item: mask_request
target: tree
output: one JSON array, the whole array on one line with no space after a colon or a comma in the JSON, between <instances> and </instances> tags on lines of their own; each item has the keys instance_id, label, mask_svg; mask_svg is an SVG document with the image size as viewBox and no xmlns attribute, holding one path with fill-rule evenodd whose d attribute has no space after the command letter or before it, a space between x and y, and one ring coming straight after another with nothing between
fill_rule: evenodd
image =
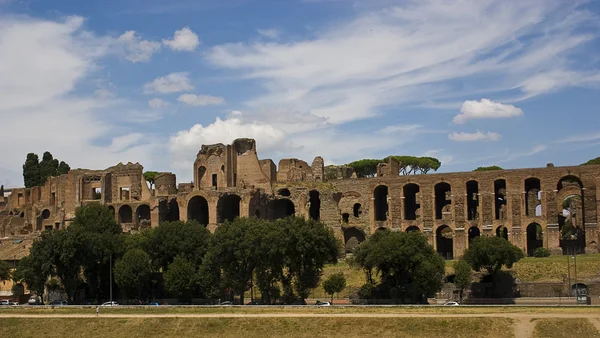
<instances>
[{"instance_id":1,"label":"tree","mask_svg":"<svg viewBox=\"0 0 600 338\"><path fill-rule=\"evenodd\" d=\"M496 165L492 165L494 166L489 166L481 167L481 166L475 169L474 171L489 171L500 170L504 170L504 169Z\"/></svg>"},{"instance_id":2,"label":"tree","mask_svg":"<svg viewBox=\"0 0 600 338\"><path fill-rule=\"evenodd\" d=\"M143 175L144 179L150 184L150 188L151 190L155 188L154 187L156 177L159 173L155 171L147 171L143 173Z\"/></svg>"},{"instance_id":3,"label":"tree","mask_svg":"<svg viewBox=\"0 0 600 338\"><path fill-rule=\"evenodd\" d=\"M186 222L178 221L161 223L158 227L152 230L148 235L150 239L150 245L149 252L156 266L165 269L174 261L175 257L180 256L188 260L196 265L201 265L204 256L208 249L209 239L211 235L209 230L195 221L191 220Z\"/></svg>"},{"instance_id":4,"label":"tree","mask_svg":"<svg viewBox=\"0 0 600 338\"><path fill-rule=\"evenodd\" d=\"M330 228L320 222L296 217L289 217L283 219L277 220L274 224L283 230L284 245L285 251L285 271L282 277L282 283L284 288L284 292L290 301L293 296L293 290L298 295L302 303L309 296L310 290L316 288L319 284L325 263L336 263L340 253L341 243L335 236Z\"/></svg>"},{"instance_id":5,"label":"tree","mask_svg":"<svg viewBox=\"0 0 600 338\"><path fill-rule=\"evenodd\" d=\"M346 280L342 271L337 273L333 274L323 281L322 285L324 290L327 294L331 295L331 303L333 303L333 298L335 293L340 293L345 289L346 285Z\"/></svg>"},{"instance_id":6,"label":"tree","mask_svg":"<svg viewBox=\"0 0 600 338\"><path fill-rule=\"evenodd\" d=\"M392 298L397 301L408 299L412 302L424 302L429 297L433 296L441 287L445 269L444 261L427 241L426 237L422 234L417 232L401 232L381 231L376 233L356 248L353 257L353 265L360 267L364 270L367 276L367 283L376 286L370 289L378 293L379 297Z\"/></svg>"},{"instance_id":7,"label":"tree","mask_svg":"<svg viewBox=\"0 0 600 338\"><path fill-rule=\"evenodd\" d=\"M377 165L384 162L383 160L373 159L364 159L356 161L346 164L353 168L355 172L358 177L372 177L376 176L377 172Z\"/></svg>"},{"instance_id":8,"label":"tree","mask_svg":"<svg viewBox=\"0 0 600 338\"><path fill-rule=\"evenodd\" d=\"M470 264L463 259L454 262L455 280L455 286L459 291L459 295L460 301L462 304L463 297L463 293L464 289L469 288L472 282L472 270Z\"/></svg>"},{"instance_id":9,"label":"tree","mask_svg":"<svg viewBox=\"0 0 600 338\"><path fill-rule=\"evenodd\" d=\"M181 256L177 256L169 266L164 276L165 287L168 292L179 299L180 301L189 302L194 294L198 289L198 283L197 266L192 262Z\"/></svg>"},{"instance_id":10,"label":"tree","mask_svg":"<svg viewBox=\"0 0 600 338\"><path fill-rule=\"evenodd\" d=\"M437 158L429 157L402 156L401 156L388 156L384 160L386 163L389 159L391 157L397 160L400 164L399 169L399 175L422 174L427 174L430 170L437 171L441 165L441 162Z\"/></svg>"},{"instance_id":11,"label":"tree","mask_svg":"<svg viewBox=\"0 0 600 338\"><path fill-rule=\"evenodd\" d=\"M582 164L583 165L600 165L600 157L596 157L598 158L591 159L588 161Z\"/></svg>"},{"instance_id":12,"label":"tree","mask_svg":"<svg viewBox=\"0 0 600 338\"><path fill-rule=\"evenodd\" d=\"M503 266L511 268L513 264L523 258L524 254L522 250L511 243L499 237L493 236L483 236L473 239L464 255L464 259L470 264L473 269L478 272L482 270L486 270L489 276L499 272Z\"/></svg>"},{"instance_id":13,"label":"tree","mask_svg":"<svg viewBox=\"0 0 600 338\"><path fill-rule=\"evenodd\" d=\"M142 298L145 291L147 291L152 270L149 254L139 249L134 249L127 252L115 263L114 270L115 281L119 288L125 292L128 297Z\"/></svg>"},{"instance_id":14,"label":"tree","mask_svg":"<svg viewBox=\"0 0 600 338\"><path fill-rule=\"evenodd\" d=\"M0 260L0 281L2 281L9 280L11 276L11 271L9 264L5 261Z\"/></svg>"},{"instance_id":15,"label":"tree","mask_svg":"<svg viewBox=\"0 0 600 338\"><path fill-rule=\"evenodd\" d=\"M40 185L40 168L38 155L32 153L28 153L26 159L25 163L23 165L23 175L25 187L29 188Z\"/></svg>"},{"instance_id":16,"label":"tree","mask_svg":"<svg viewBox=\"0 0 600 338\"><path fill-rule=\"evenodd\" d=\"M20 260L12 274L13 282L15 283L23 283L27 285L28 289L35 292L41 296L44 292L44 287L46 279L49 274L44 272L39 260L35 260L35 255L30 254L30 255L24 257Z\"/></svg>"}]
</instances>

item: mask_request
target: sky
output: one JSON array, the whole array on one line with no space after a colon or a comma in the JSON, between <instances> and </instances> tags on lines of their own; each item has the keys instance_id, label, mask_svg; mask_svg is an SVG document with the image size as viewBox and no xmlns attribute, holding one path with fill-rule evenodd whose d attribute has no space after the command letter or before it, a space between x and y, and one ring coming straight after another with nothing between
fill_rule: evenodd
<instances>
[{"instance_id":1,"label":"sky","mask_svg":"<svg viewBox=\"0 0 600 338\"><path fill-rule=\"evenodd\" d=\"M180 183L192 181L194 159L203 144L230 143L237 138L256 138L259 158L299 158L309 162L321 155L327 164L342 164L364 158L382 158L389 155L434 156L442 161L441 172L470 171L479 166L496 165L508 168L578 165L600 154L600 1L566 0L203 0L0 0L0 183L8 187L22 186L22 167L27 153L48 151L74 168L103 169L121 162L139 162L147 170L175 172Z\"/></svg>"}]
</instances>

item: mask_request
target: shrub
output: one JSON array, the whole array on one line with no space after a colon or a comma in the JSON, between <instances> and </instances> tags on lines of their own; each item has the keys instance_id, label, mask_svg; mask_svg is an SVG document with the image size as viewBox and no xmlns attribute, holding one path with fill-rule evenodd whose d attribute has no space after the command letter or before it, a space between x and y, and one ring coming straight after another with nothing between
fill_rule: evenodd
<instances>
[{"instance_id":1,"label":"shrub","mask_svg":"<svg viewBox=\"0 0 600 338\"><path fill-rule=\"evenodd\" d=\"M539 257L537 258L544 257L548 257L552 254L550 252L547 248L541 247L536 249L535 249L534 253L534 257Z\"/></svg>"}]
</instances>

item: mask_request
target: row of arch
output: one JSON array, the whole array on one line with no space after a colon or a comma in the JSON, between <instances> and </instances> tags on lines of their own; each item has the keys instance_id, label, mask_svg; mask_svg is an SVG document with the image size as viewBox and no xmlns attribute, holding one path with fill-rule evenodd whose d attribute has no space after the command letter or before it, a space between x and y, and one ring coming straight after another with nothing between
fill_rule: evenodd
<instances>
[{"instance_id":1,"label":"row of arch","mask_svg":"<svg viewBox=\"0 0 600 338\"><path fill-rule=\"evenodd\" d=\"M529 217L542 216L541 193L541 180L535 177L531 177L524 180L525 203L525 215ZM405 220L416 220L420 208L420 202L418 196L420 192L420 186L415 183L410 183L403 186L404 209L403 214ZM446 206L451 205L452 201L452 186L446 182L439 182L434 186L435 214L435 219L443 219ZM385 185L379 185L373 190L375 221L387 221L389 213L389 188ZM479 199L479 183L475 180L471 180L465 183L467 195L467 220L474 220L478 218L480 204ZM505 179L498 179L494 181L494 215L496 220L503 219L504 209L507 204L506 192L507 190L507 184ZM557 185L557 191L561 191L565 186L565 182L575 182L579 188L581 196L583 196L584 185L577 176L568 175L560 179Z\"/></svg>"}]
</instances>

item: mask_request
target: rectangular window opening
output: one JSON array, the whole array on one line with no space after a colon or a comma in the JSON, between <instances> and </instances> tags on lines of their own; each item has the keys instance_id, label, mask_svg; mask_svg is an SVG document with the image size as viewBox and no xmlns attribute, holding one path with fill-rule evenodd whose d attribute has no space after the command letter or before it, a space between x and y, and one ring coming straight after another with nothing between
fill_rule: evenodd
<instances>
[{"instance_id":1,"label":"rectangular window opening","mask_svg":"<svg viewBox=\"0 0 600 338\"><path fill-rule=\"evenodd\" d=\"M126 201L130 199L130 188L128 187L123 187L121 188L120 189L120 200Z\"/></svg>"},{"instance_id":2,"label":"rectangular window opening","mask_svg":"<svg viewBox=\"0 0 600 338\"><path fill-rule=\"evenodd\" d=\"M217 188L217 174L212 174L212 186L215 188Z\"/></svg>"},{"instance_id":3,"label":"rectangular window opening","mask_svg":"<svg viewBox=\"0 0 600 338\"><path fill-rule=\"evenodd\" d=\"M102 195L102 189L100 188L93 188L92 191L92 199L95 200L100 200Z\"/></svg>"}]
</instances>

